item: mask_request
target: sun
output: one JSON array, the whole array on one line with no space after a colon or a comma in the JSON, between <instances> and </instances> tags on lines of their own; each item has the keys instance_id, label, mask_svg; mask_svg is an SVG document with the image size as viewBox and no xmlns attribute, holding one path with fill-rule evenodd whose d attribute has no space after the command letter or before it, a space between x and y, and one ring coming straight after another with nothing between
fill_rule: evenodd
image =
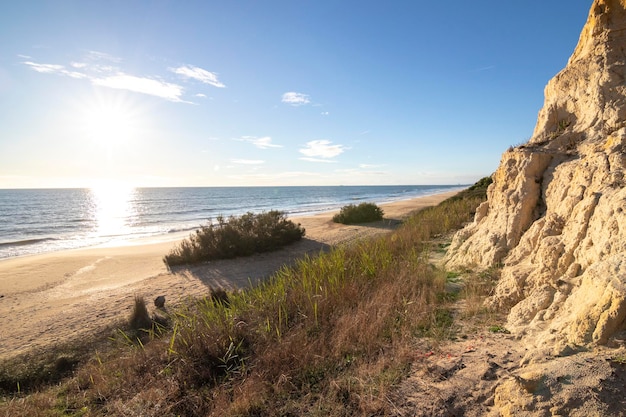
<instances>
[{"instance_id":1,"label":"sun","mask_svg":"<svg viewBox=\"0 0 626 417\"><path fill-rule=\"evenodd\" d=\"M122 143L130 137L133 129L131 117L122 109L114 107L100 107L86 114L84 121L88 131L89 136L98 143Z\"/></svg>"},{"instance_id":2,"label":"sun","mask_svg":"<svg viewBox=\"0 0 626 417\"><path fill-rule=\"evenodd\" d=\"M140 135L141 127L143 122L140 112L140 108L122 97L112 96L95 96L92 101L87 102L81 110L79 124L83 133L87 139L105 148L110 150L132 142Z\"/></svg>"}]
</instances>

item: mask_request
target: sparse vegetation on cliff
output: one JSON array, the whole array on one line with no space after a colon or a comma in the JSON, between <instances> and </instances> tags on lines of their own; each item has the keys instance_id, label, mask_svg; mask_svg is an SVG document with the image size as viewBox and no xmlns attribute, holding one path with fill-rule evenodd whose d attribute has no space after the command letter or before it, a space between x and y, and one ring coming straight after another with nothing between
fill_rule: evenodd
<instances>
[{"instance_id":1,"label":"sparse vegetation on cliff","mask_svg":"<svg viewBox=\"0 0 626 417\"><path fill-rule=\"evenodd\" d=\"M432 266L428 256L439 247L432 239L459 227L471 219L471 212L485 197L472 196L454 199L418 212L393 233L301 260L292 268L284 268L264 283L240 292L228 293L227 302L217 302L211 297L193 302L171 314L171 331L144 344L101 353L77 370L67 382L21 398L13 396L0 405L0 410L14 416L36 415L208 415L235 416L270 415L390 415L394 405L389 399L392 388L408 375L416 341L426 338L446 338L453 334L454 315L446 289L447 273Z\"/></svg>"}]
</instances>

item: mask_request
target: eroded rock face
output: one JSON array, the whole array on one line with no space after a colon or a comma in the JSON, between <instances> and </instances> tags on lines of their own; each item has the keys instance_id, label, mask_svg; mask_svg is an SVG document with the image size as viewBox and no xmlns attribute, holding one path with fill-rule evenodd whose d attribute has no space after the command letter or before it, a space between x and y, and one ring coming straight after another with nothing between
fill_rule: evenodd
<instances>
[{"instance_id":1,"label":"eroded rock face","mask_svg":"<svg viewBox=\"0 0 626 417\"><path fill-rule=\"evenodd\" d=\"M545 104L540 112L533 136L528 143L505 152L488 191L488 201L480 207L473 222L455 236L446 260L448 268L473 265L484 268L503 263L502 277L493 296L488 302L495 306L511 308L507 325L519 334L532 335L538 346L548 346L557 353L573 345L606 344L615 333L626 330L626 181L624 174L626 166L626 0L595 0L577 46L566 67L549 82L545 90Z\"/></svg>"}]
</instances>

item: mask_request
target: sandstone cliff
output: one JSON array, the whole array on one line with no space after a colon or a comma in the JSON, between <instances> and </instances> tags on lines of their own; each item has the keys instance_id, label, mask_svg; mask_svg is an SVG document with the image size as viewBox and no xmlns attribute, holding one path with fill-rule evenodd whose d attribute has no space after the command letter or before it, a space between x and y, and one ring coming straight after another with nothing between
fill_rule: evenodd
<instances>
[{"instance_id":1,"label":"sandstone cliff","mask_svg":"<svg viewBox=\"0 0 626 417\"><path fill-rule=\"evenodd\" d=\"M510 308L507 327L539 349L548 349L557 355L585 346L608 343L626 328L626 182L624 175L626 164L626 0L595 0L577 46L566 67L550 81L545 89L545 101L532 137L528 143L505 152L488 191L488 199L477 211L474 222L456 235L446 259L449 268L474 265L480 269L502 264L502 276L495 293L488 301L491 305Z\"/></svg>"}]
</instances>

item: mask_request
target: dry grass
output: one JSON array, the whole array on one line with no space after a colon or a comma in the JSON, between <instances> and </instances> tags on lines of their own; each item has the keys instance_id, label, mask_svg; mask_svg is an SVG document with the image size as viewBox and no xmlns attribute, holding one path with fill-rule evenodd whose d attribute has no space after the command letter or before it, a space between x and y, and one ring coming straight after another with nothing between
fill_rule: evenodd
<instances>
[{"instance_id":1,"label":"dry grass","mask_svg":"<svg viewBox=\"0 0 626 417\"><path fill-rule=\"evenodd\" d=\"M428 338L445 338L452 334L451 298L446 295L447 274L433 267L428 261L432 237L459 227L468 220L481 198L470 197L445 202L437 207L419 212L394 233L304 259L294 267L281 270L266 282L242 292L209 296L172 313L172 330L146 343L128 346L97 355L65 382L24 397L13 395L0 406L0 411L13 415L45 416L49 415L214 416L318 415L324 416L371 415L393 415L395 406L390 399L390 390L407 375L417 343L430 343Z\"/></svg>"},{"instance_id":2,"label":"dry grass","mask_svg":"<svg viewBox=\"0 0 626 417\"><path fill-rule=\"evenodd\" d=\"M140 296L135 296L133 308L131 315L129 319L129 325L131 330L138 331L143 330L147 330L151 329L153 323L146 306L144 298Z\"/></svg>"}]
</instances>

